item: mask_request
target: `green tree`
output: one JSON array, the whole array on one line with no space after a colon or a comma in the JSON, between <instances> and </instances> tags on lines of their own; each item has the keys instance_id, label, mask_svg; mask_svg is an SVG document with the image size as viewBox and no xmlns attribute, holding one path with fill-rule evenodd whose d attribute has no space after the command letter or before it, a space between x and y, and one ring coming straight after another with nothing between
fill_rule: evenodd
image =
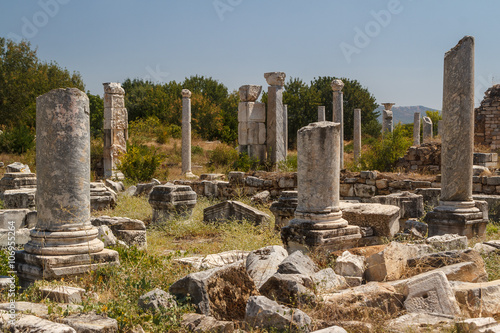
<instances>
[{"instance_id":1,"label":"green tree","mask_svg":"<svg viewBox=\"0 0 500 333\"><path fill-rule=\"evenodd\" d=\"M90 124L91 136L95 138L102 136L104 113L103 99L98 95L93 95L88 90L87 95L89 99L90 117Z\"/></svg>"}]
</instances>

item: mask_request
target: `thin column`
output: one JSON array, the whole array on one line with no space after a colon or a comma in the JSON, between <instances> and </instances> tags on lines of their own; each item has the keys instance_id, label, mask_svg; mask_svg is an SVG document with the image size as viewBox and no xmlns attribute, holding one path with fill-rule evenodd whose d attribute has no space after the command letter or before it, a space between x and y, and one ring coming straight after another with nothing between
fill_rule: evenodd
<instances>
[{"instance_id":1,"label":"thin column","mask_svg":"<svg viewBox=\"0 0 500 333\"><path fill-rule=\"evenodd\" d=\"M356 165L357 163L358 165L361 154L361 109L354 109L354 138L353 142L354 148L353 146L354 154L354 161Z\"/></svg>"},{"instance_id":2,"label":"thin column","mask_svg":"<svg viewBox=\"0 0 500 333\"><path fill-rule=\"evenodd\" d=\"M385 109L383 110L382 133L388 132L392 133L393 129L393 113L392 108L395 103L382 103L383 106L384 104Z\"/></svg>"},{"instance_id":3,"label":"thin column","mask_svg":"<svg viewBox=\"0 0 500 333\"><path fill-rule=\"evenodd\" d=\"M422 118L423 124L423 143L427 143L432 141L433 135L433 124L431 118L426 116Z\"/></svg>"},{"instance_id":4,"label":"thin column","mask_svg":"<svg viewBox=\"0 0 500 333\"><path fill-rule=\"evenodd\" d=\"M287 105L285 104L283 105L283 109L284 127L283 126L284 134L284 144L285 154L287 154L288 150L288 112Z\"/></svg>"},{"instance_id":5,"label":"thin column","mask_svg":"<svg viewBox=\"0 0 500 333\"><path fill-rule=\"evenodd\" d=\"M192 173L191 166L191 102L190 98L192 93L187 89L182 89L181 93L182 95L182 153L182 174L188 177L197 177Z\"/></svg>"},{"instance_id":6,"label":"thin column","mask_svg":"<svg viewBox=\"0 0 500 333\"><path fill-rule=\"evenodd\" d=\"M344 167L344 132L343 109L343 94L342 90L344 86L343 81L338 79L334 79L331 84L333 92L333 122L340 124L340 158L339 156L340 164L340 168L343 169Z\"/></svg>"},{"instance_id":7,"label":"thin column","mask_svg":"<svg viewBox=\"0 0 500 333\"><path fill-rule=\"evenodd\" d=\"M273 164L275 164L286 159L286 154L284 150L283 125L284 127L283 114L284 116L283 107L283 93L286 74L282 72L271 72L263 74L269 86L268 89L267 125L267 141L266 139L268 156Z\"/></svg>"},{"instance_id":8,"label":"thin column","mask_svg":"<svg viewBox=\"0 0 500 333\"><path fill-rule=\"evenodd\" d=\"M413 145L415 146L419 146L420 144L420 114L419 112L415 112L414 114L413 133Z\"/></svg>"},{"instance_id":9,"label":"thin column","mask_svg":"<svg viewBox=\"0 0 500 333\"><path fill-rule=\"evenodd\" d=\"M325 106L318 106L318 122L325 121L326 121L325 110Z\"/></svg>"}]
</instances>

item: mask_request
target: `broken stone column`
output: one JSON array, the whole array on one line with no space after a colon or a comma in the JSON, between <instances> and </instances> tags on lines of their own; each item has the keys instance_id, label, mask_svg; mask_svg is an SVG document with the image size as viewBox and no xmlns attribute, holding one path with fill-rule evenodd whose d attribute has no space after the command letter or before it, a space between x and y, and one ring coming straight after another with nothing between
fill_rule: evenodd
<instances>
[{"instance_id":1,"label":"broken stone column","mask_svg":"<svg viewBox=\"0 0 500 333\"><path fill-rule=\"evenodd\" d=\"M340 124L329 122L316 122L302 128L298 131L298 204L295 214L295 218L289 222L289 225L282 228L281 237L289 252L297 250L307 251L310 249L319 248L327 250L336 250L352 247L361 236L359 226L349 226L347 221L342 218L342 213L339 207L339 186L340 166L338 162L340 154Z\"/></svg>"},{"instance_id":2,"label":"broken stone column","mask_svg":"<svg viewBox=\"0 0 500 333\"><path fill-rule=\"evenodd\" d=\"M414 114L413 133L413 145L415 146L419 146L420 144L420 114L419 112L415 112Z\"/></svg>"},{"instance_id":3,"label":"broken stone column","mask_svg":"<svg viewBox=\"0 0 500 333\"><path fill-rule=\"evenodd\" d=\"M385 109L383 110L382 125L382 131L383 135L386 132L391 132L392 134L393 128L393 115L392 106L396 103L382 103L383 106L384 104Z\"/></svg>"},{"instance_id":4,"label":"broken stone column","mask_svg":"<svg viewBox=\"0 0 500 333\"><path fill-rule=\"evenodd\" d=\"M240 102L238 106L238 119L239 123L238 134L239 148L240 152L246 152L250 157L255 158L262 162L266 160L266 127L265 123L266 119L265 103L256 102L263 87L259 85L243 85L239 89Z\"/></svg>"},{"instance_id":5,"label":"broken stone column","mask_svg":"<svg viewBox=\"0 0 500 333\"><path fill-rule=\"evenodd\" d=\"M288 146L288 112L287 105L285 104L283 105L283 109L284 127L283 126L284 134L284 141L285 153L285 157L287 156Z\"/></svg>"},{"instance_id":6,"label":"broken stone column","mask_svg":"<svg viewBox=\"0 0 500 333\"><path fill-rule=\"evenodd\" d=\"M429 236L448 234L457 234L469 237L484 236L486 225L488 220L475 205L472 194L474 127L474 37L466 36L452 49L445 54L444 65L443 100L442 116L443 126L441 161L442 174L441 179L441 193L439 206L427 214L425 219L429 227Z\"/></svg>"},{"instance_id":7,"label":"broken stone column","mask_svg":"<svg viewBox=\"0 0 500 333\"><path fill-rule=\"evenodd\" d=\"M192 93L187 89L182 89L181 93L182 95L182 153L181 151L182 159L182 174L189 178L196 178L191 169L191 102L190 98Z\"/></svg>"},{"instance_id":8,"label":"broken stone column","mask_svg":"<svg viewBox=\"0 0 500 333\"><path fill-rule=\"evenodd\" d=\"M340 169L344 168L344 136L343 105L343 94L342 90L344 86L343 80L335 79L331 82L331 86L333 91L333 122L340 124Z\"/></svg>"},{"instance_id":9,"label":"broken stone column","mask_svg":"<svg viewBox=\"0 0 500 333\"><path fill-rule=\"evenodd\" d=\"M325 106L318 106L318 122L325 121L326 121L325 108Z\"/></svg>"},{"instance_id":10,"label":"broken stone column","mask_svg":"<svg viewBox=\"0 0 500 333\"><path fill-rule=\"evenodd\" d=\"M433 124L431 118L426 116L422 118L423 124L423 143L427 143L431 141L433 137Z\"/></svg>"},{"instance_id":11,"label":"broken stone column","mask_svg":"<svg viewBox=\"0 0 500 333\"><path fill-rule=\"evenodd\" d=\"M90 144L89 101L86 94L75 88L55 89L37 98L36 104L37 140L36 146L37 184L37 225L30 233L31 239L25 246L23 251L16 252L16 267L22 286L26 286L39 279L52 279L82 274L98 267L100 263L118 263L118 253L104 248L102 241L97 238L98 230L90 223Z\"/></svg>"},{"instance_id":12,"label":"broken stone column","mask_svg":"<svg viewBox=\"0 0 500 333\"><path fill-rule=\"evenodd\" d=\"M263 74L269 86L268 90L267 127L267 149L268 157L273 164L275 164L286 159L286 153L284 150L284 143L283 130L284 122L283 115L284 117L283 106L283 93L286 74L283 72L271 72Z\"/></svg>"},{"instance_id":13,"label":"broken stone column","mask_svg":"<svg viewBox=\"0 0 500 333\"><path fill-rule=\"evenodd\" d=\"M128 114L124 104L124 96L125 92L120 83L115 83L103 83L104 89L104 124L103 128L104 136L103 164L104 168L104 178L116 178L123 179L124 175L116 168L119 163L119 156L127 152L126 143L128 139Z\"/></svg>"},{"instance_id":14,"label":"broken stone column","mask_svg":"<svg viewBox=\"0 0 500 333\"><path fill-rule=\"evenodd\" d=\"M354 161L356 165L360 162L359 161L361 154L361 109L354 109L354 132L353 145L354 157Z\"/></svg>"}]
</instances>

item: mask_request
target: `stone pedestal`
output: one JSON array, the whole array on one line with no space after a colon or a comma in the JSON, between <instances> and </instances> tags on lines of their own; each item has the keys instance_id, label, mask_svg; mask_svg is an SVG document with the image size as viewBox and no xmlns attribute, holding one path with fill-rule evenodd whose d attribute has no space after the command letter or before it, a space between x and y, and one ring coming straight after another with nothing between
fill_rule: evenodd
<instances>
[{"instance_id":1,"label":"stone pedestal","mask_svg":"<svg viewBox=\"0 0 500 333\"><path fill-rule=\"evenodd\" d=\"M325 106L318 106L318 122L325 121L326 121L325 108Z\"/></svg>"},{"instance_id":2,"label":"stone pedestal","mask_svg":"<svg viewBox=\"0 0 500 333\"><path fill-rule=\"evenodd\" d=\"M298 204L298 191L283 191L277 202L273 202L270 208L271 211L275 217L275 229L279 230L284 226L288 225L289 221L293 218Z\"/></svg>"},{"instance_id":3,"label":"stone pedestal","mask_svg":"<svg viewBox=\"0 0 500 333\"><path fill-rule=\"evenodd\" d=\"M239 92L241 102L238 104L238 119L239 123L238 134L239 151L247 153L251 157L257 159L263 163L266 159L266 118L266 113L265 104L263 103L256 102L260 94L262 87L257 85L245 85L240 87Z\"/></svg>"},{"instance_id":4,"label":"stone pedestal","mask_svg":"<svg viewBox=\"0 0 500 333\"><path fill-rule=\"evenodd\" d=\"M359 161L361 154L361 109L354 109L354 128L353 139L353 143L354 161L356 165L360 162Z\"/></svg>"},{"instance_id":5,"label":"stone pedestal","mask_svg":"<svg viewBox=\"0 0 500 333\"><path fill-rule=\"evenodd\" d=\"M275 164L286 159L286 153L284 149L285 146L283 134L284 122L283 97L284 86L286 74L282 72L272 72L263 74L269 86L268 89L267 126L267 151L269 160L274 164Z\"/></svg>"},{"instance_id":6,"label":"stone pedestal","mask_svg":"<svg viewBox=\"0 0 500 333\"><path fill-rule=\"evenodd\" d=\"M488 220L477 207L472 197L474 119L474 37L466 36L452 49L445 54L444 69L443 98L443 127L441 161L441 194L439 206L435 208L433 212L427 214L425 219L429 227L429 236L451 233L472 237L474 236L483 237Z\"/></svg>"},{"instance_id":7,"label":"stone pedestal","mask_svg":"<svg viewBox=\"0 0 500 333\"><path fill-rule=\"evenodd\" d=\"M344 132L343 109L343 94L342 90L344 86L343 80L335 79L331 82L331 86L333 91L332 102L333 100L333 122L340 124L340 169L344 168Z\"/></svg>"},{"instance_id":8,"label":"stone pedestal","mask_svg":"<svg viewBox=\"0 0 500 333\"><path fill-rule=\"evenodd\" d=\"M384 104L385 109L383 110L382 125L382 133L388 132L392 133L393 129L393 115L392 106L396 103L382 103L383 106Z\"/></svg>"},{"instance_id":9,"label":"stone pedestal","mask_svg":"<svg viewBox=\"0 0 500 333\"><path fill-rule=\"evenodd\" d=\"M420 114L421 113L417 112L415 113L414 114L413 133L413 145L415 146L419 146L420 144Z\"/></svg>"},{"instance_id":10,"label":"stone pedestal","mask_svg":"<svg viewBox=\"0 0 500 333\"><path fill-rule=\"evenodd\" d=\"M100 263L118 264L118 252L105 249L103 243L97 238L98 230L90 224L90 144L89 101L86 95L78 89L55 89L37 98L36 108L37 124L37 152L36 156L37 172L37 225L30 233L31 239L25 246L23 251L16 252L16 267L22 286L26 286L39 279L51 279L82 274L98 267Z\"/></svg>"},{"instance_id":11,"label":"stone pedestal","mask_svg":"<svg viewBox=\"0 0 500 333\"><path fill-rule=\"evenodd\" d=\"M338 162L340 154L340 124L329 122L317 122L304 127L298 131L298 204L294 219L290 221L289 225L282 228L281 237L289 253L298 250L307 251L312 249L337 250L352 247L362 237L358 226L349 226L347 221L342 218L342 213L339 207L339 184L340 166Z\"/></svg>"},{"instance_id":12,"label":"stone pedestal","mask_svg":"<svg viewBox=\"0 0 500 333\"><path fill-rule=\"evenodd\" d=\"M153 210L152 222L155 223L170 219L177 215L188 217L191 215L197 201L197 194L187 185L159 185L154 187L149 196L149 203Z\"/></svg>"},{"instance_id":13,"label":"stone pedestal","mask_svg":"<svg viewBox=\"0 0 500 333\"><path fill-rule=\"evenodd\" d=\"M29 188L36 189L36 181L37 183L36 174L32 173L10 172L6 172L0 180L0 199L2 198L3 194L6 190L11 190L25 188Z\"/></svg>"},{"instance_id":14,"label":"stone pedestal","mask_svg":"<svg viewBox=\"0 0 500 333\"><path fill-rule=\"evenodd\" d=\"M182 174L189 178L196 178L191 169L191 102L190 98L192 93L187 89L182 89L182 147L181 151L182 159Z\"/></svg>"},{"instance_id":15,"label":"stone pedestal","mask_svg":"<svg viewBox=\"0 0 500 333\"><path fill-rule=\"evenodd\" d=\"M128 139L128 114L124 104L124 96L125 92L120 83L103 83L104 89L104 124L103 128L104 136L103 162L104 166L104 178L111 178L124 179L123 175L117 168L119 160L119 156L126 153L126 142Z\"/></svg>"},{"instance_id":16,"label":"stone pedestal","mask_svg":"<svg viewBox=\"0 0 500 333\"><path fill-rule=\"evenodd\" d=\"M423 123L423 138L422 142L425 143L432 141L433 135L433 124L431 118L427 117L423 117L422 119Z\"/></svg>"}]
</instances>

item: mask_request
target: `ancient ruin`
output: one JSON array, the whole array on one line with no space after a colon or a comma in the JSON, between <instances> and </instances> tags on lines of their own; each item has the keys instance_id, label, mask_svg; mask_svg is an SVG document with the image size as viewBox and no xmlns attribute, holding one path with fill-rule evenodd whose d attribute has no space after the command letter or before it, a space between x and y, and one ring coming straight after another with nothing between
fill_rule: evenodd
<instances>
[{"instance_id":1,"label":"ancient ruin","mask_svg":"<svg viewBox=\"0 0 500 333\"><path fill-rule=\"evenodd\" d=\"M128 114L124 104L124 98L125 92L120 83L115 83L103 83L104 89L104 124L103 128L104 136L104 151L103 155L104 173L104 178L124 178L123 174L118 169L119 157L127 151L126 144L128 137Z\"/></svg>"},{"instance_id":2,"label":"ancient ruin","mask_svg":"<svg viewBox=\"0 0 500 333\"><path fill-rule=\"evenodd\" d=\"M240 102L238 106L238 120L239 124L238 131L239 152L246 152L249 156L262 161L266 161L266 137L267 133L266 128L266 109L264 103L256 102L262 90L262 86L258 85L244 85L239 88Z\"/></svg>"},{"instance_id":3,"label":"ancient ruin","mask_svg":"<svg viewBox=\"0 0 500 333\"><path fill-rule=\"evenodd\" d=\"M192 93L187 89L182 89L182 148L182 174L189 178L195 178L196 176L192 173L191 166L191 102L190 98Z\"/></svg>"},{"instance_id":4,"label":"ancient ruin","mask_svg":"<svg viewBox=\"0 0 500 333\"><path fill-rule=\"evenodd\" d=\"M413 134L413 145L416 146L420 145L420 114L421 113L418 112L414 113Z\"/></svg>"},{"instance_id":5,"label":"ancient ruin","mask_svg":"<svg viewBox=\"0 0 500 333\"><path fill-rule=\"evenodd\" d=\"M358 164L361 156L361 144L362 146L361 139L361 109L354 109L354 130L353 135L354 133L353 142L353 146L354 160L355 164Z\"/></svg>"},{"instance_id":6,"label":"ancient ruin","mask_svg":"<svg viewBox=\"0 0 500 333\"><path fill-rule=\"evenodd\" d=\"M273 164L275 164L286 159L286 152L284 149L285 145L283 136L284 132L284 119L283 96L284 86L286 75L284 72L271 72L263 74L269 86L268 89L267 124L267 151L268 157Z\"/></svg>"},{"instance_id":7,"label":"ancient ruin","mask_svg":"<svg viewBox=\"0 0 500 333\"><path fill-rule=\"evenodd\" d=\"M342 90L344 86L343 80L338 79L334 79L331 83L333 94L332 96L333 100L333 119L332 121L340 124L340 158L339 160L340 164L340 168L343 169L344 167L344 128L343 111L344 113L343 106L343 94Z\"/></svg>"},{"instance_id":8,"label":"ancient ruin","mask_svg":"<svg viewBox=\"0 0 500 333\"><path fill-rule=\"evenodd\" d=\"M105 249L103 243L97 237L98 231L90 222L90 146L89 101L86 95L78 89L69 88L67 89L55 89L37 98L37 195L37 224L30 234L31 240L25 245L24 250L16 253L16 267L22 286L26 286L40 279L52 279L82 274L103 264L118 264L118 255L116 251Z\"/></svg>"},{"instance_id":9,"label":"ancient ruin","mask_svg":"<svg viewBox=\"0 0 500 333\"><path fill-rule=\"evenodd\" d=\"M392 108L395 103L382 103L382 105L384 105L385 110L384 108L382 115L382 133L391 132L392 134L393 128L393 113Z\"/></svg>"},{"instance_id":10,"label":"ancient ruin","mask_svg":"<svg viewBox=\"0 0 500 333\"><path fill-rule=\"evenodd\" d=\"M432 141L433 137L433 124L431 118L426 116L422 118L423 126L423 137L422 142L424 143L428 143Z\"/></svg>"},{"instance_id":11,"label":"ancient ruin","mask_svg":"<svg viewBox=\"0 0 500 333\"><path fill-rule=\"evenodd\" d=\"M442 166L440 205L426 215L426 221L429 226L429 236L440 235L449 233L463 235L468 237L483 236L488 221L477 207L472 197L474 130L474 37L466 36L452 49L445 54L444 65L443 104L443 128L441 162Z\"/></svg>"},{"instance_id":12,"label":"ancient ruin","mask_svg":"<svg viewBox=\"0 0 500 333\"><path fill-rule=\"evenodd\" d=\"M500 84L496 84L486 90L486 91L479 107L474 110L474 142L477 144L482 144L489 147L493 151L500 148Z\"/></svg>"}]
</instances>

